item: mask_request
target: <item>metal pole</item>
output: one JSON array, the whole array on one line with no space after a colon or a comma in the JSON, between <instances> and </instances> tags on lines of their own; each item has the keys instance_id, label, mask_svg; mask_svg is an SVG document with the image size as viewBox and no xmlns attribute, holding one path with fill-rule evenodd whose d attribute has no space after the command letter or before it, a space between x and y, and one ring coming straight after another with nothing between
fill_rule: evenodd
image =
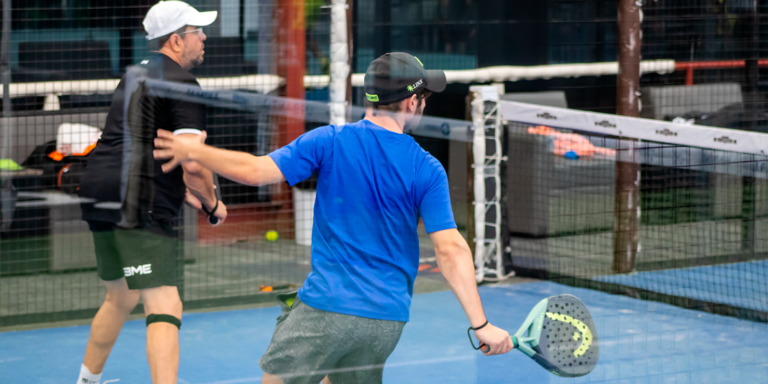
<instances>
[{"instance_id":1,"label":"metal pole","mask_svg":"<svg viewBox=\"0 0 768 384\"><path fill-rule=\"evenodd\" d=\"M0 132L0 159L11 159L11 136L13 132L11 113L11 97L10 93L11 71L9 59L10 49L11 27L11 0L3 0L3 4L2 37L0 43L0 74L3 86L3 103L2 126ZM0 223L1 230L8 230L12 222L12 206L14 202L13 188L9 173L0 169L0 217L2 220Z\"/></svg>"},{"instance_id":2,"label":"metal pole","mask_svg":"<svg viewBox=\"0 0 768 384\"><path fill-rule=\"evenodd\" d=\"M760 109L759 105L761 98L758 94L759 64L760 55L759 50L760 46L759 37L759 17L758 0L752 0L752 16L749 22L751 28L749 42L750 49L745 61L745 83L744 90L746 115L749 120L750 130L757 131L759 118L758 113Z\"/></svg>"},{"instance_id":3,"label":"metal pole","mask_svg":"<svg viewBox=\"0 0 768 384\"><path fill-rule=\"evenodd\" d=\"M305 0L277 0L277 50L278 54L277 67L277 74L284 78L286 82L280 91L280 96L301 100L305 99L305 90L303 80L305 69L306 49ZM279 183L273 190L273 202L278 202L283 205L278 216L277 228L282 239L295 239L295 224L293 194L291 189L284 183ZM303 105L295 109L282 111L289 117L279 119L278 145L282 147L288 144L305 132L305 111Z\"/></svg>"},{"instance_id":4,"label":"metal pole","mask_svg":"<svg viewBox=\"0 0 768 384\"><path fill-rule=\"evenodd\" d=\"M12 129L11 124L11 97L10 93L11 71L9 59L10 49L11 27L11 0L3 0L3 15L2 40L0 43L0 69L3 87L3 104L2 143L0 149L0 159L10 158Z\"/></svg>"},{"instance_id":5,"label":"metal pole","mask_svg":"<svg viewBox=\"0 0 768 384\"><path fill-rule=\"evenodd\" d=\"M354 52L353 43L354 31L353 27L354 21L354 1L349 1L346 14L347 28L348 65L349 71L347 79L346 92L346 104L348 107L352 105L353 101L352 86L352 78L354 59ZM346 117L347 121L352 121L351 108L348 108Z\"/></svg>"},{"instance_id":6,"label":"metal pole","mask_svg":"<svg viewBox=\"0 0 768 384\"><path fill-rule=\"evenodd\" d=\"M0 42L0 68L3 84L3 117L2 148L0 148L0 158L5 159L10 157L11 141L11 69L10 57L11 49L11 0L3 0L3 36Z\"/></svg>"},{"instance_id":7,"label":"metal pole","mask_svg":"<svg viewBox=\"0 0 768 384\"><path fill-rule=\"evenodd\" d=\"M639 242L640 188L640 170L635 155L636 141L621 140L617 153L615 204L614 214L613 271L619 273L627 273L633 271ZM618 6L619 48L619 70L617 78L617 114L625 116L638 117L640 112L639 98L640 94L639 84L641 51L641 0L620 0Z\"/></svg>"},{"instance_id":8,"label":"metal pole","mask_svg":"<svg viewBox=\"0 0 768 384\"><path fill-rule=\"evenodd\" d=\"M330 71L330 124L338 125L342 125L346 122L347 90L347 83L350 75L349 58L348 32L347 15L347 7L346 0L333 0L331 4L331 18L330 51L331 60Z\"/></svg>"},{"instance_id":9,"label":"metal pole","mask_svg":"<svg viewBox=\"0 0 768 384\"><path fill-rule=\"evenodd\" d=\"M258 58L257 62L259 74L276 74L275 66L276 68L277 57L275 48L277 21L275 10L275 0L258 0Z\"/></svg>"},{"instance_id":10,"label":"metal pole","mask_svg":"<svg viewBox=\"0 0 768 384\"><path fill-rule=\"evenodd\" d=\"M745 61L745 82L744 93L746 116L750 123L750 131L758 131L759 113L762 109L762 98L759 94L758 86L759 74L758 62L760 58L759 47L759 15L758 0L753 0L752 5L751 31L750 42L751 47L749 56ZM758 184L755 176L754 161L752 161L747 172L742 178L742 255L749 260L753 260L755 256L756 230L756 218L757 198L756 191Z\"/></svg>"}]
</instances>

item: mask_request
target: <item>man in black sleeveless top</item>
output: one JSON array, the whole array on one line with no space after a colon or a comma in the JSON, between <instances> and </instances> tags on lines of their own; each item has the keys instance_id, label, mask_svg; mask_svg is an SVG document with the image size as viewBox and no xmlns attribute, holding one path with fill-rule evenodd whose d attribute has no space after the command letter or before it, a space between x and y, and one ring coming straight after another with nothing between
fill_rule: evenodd
<instances>
[{"instance_id":1,"label":"man in black sleeveless top","mask_svg":"<svg viewBox=\"0 0 768 384\"><path fill-rule=\"evenodd\" d=\"M201 27L214 23L217 12L199 12L182 1L162 1L150 9L144 21L148 40L157 40L159 49L137 65L129 69L115 91L103 134L92 154L81 182L81 196L92 199L95 203L83 205L83 219L87 221L94 237L99 277L105 282L107 293L105 301L94 319L78 384L98 384L108 356L126 319L141 297L147 317L147 355L153 383L175 383L177 379L179 348L178 331L181 325L182 305L177 287L177 276L182 266L177 262L174 223L185 200L192 205L214 215L222 222L226 217L226 208L215 196L212 173L195 164L164 174L160 162L155 162L152 155L153 143L158 127L183 135L205 135L205 106L182 100L165 98L150 93L147 79L179 83L199 88L199 82L187 71L203 62L205 35Z\"/></svg>"}]
</instances>

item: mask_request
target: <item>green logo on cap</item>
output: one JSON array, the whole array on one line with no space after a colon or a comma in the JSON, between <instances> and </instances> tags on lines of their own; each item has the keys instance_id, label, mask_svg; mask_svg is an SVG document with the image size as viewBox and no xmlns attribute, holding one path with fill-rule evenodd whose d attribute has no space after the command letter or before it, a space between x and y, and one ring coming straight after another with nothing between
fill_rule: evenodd
<instances>
[{"instance_id":1,"label":"green logo on cap","mask_svg":"<svg viewBox=\"0 0 768 384\"><path fill-rule=\"evenodd\" d=\"M379 102L379 98L378 95L372 94L374 95L366 93L366 97L368 101L373 102Z\"/></svg>"},{"instance_id":2,"label":"green logo on cap","mask_svg":"<svg viewBox=\"0 0 768 384\"><path fill-rule=\"evenodd\" d=\"M409 85L405 88L410 92L412 92L423 84L423 79L420 79L415 83L411 85Z\"/></svg>"}]
</instances>

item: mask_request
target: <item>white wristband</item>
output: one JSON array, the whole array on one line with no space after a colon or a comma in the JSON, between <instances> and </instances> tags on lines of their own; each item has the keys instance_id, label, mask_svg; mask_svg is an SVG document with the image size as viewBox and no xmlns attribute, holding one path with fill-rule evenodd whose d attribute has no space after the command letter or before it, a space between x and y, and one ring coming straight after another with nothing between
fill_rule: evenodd
<instances>
[{"instance_id":1,"label":"white wristband","mask_svg":"<svg viewBox=\"0 0 768 384\"><path fill-rule=\"evenodd\" d=\"M176 130L172 133L175 135L184 134L192 134L201 135L202 131L198 129L190 128L184 128Z\"/></svg>"}]
</instances>

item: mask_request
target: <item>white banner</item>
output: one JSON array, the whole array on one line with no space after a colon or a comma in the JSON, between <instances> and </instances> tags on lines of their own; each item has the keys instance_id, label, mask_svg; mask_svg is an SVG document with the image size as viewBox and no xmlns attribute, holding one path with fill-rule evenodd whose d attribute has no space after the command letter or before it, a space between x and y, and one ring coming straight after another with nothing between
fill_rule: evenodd
<instances>
[{"instance_id":1,"label":"white banner","mask_svg":"<svg viewBox=\"0 0 768 384\"><path fill-rule=\"evenodd\" d=\"M768 134L695 125L677 124L665 121L628 117L529 104L507 101L499 101L499 109L504 120L561 128L624 138L683 145L687 146L762 155L768 154Z\"/></svg>"}]
</instances>

